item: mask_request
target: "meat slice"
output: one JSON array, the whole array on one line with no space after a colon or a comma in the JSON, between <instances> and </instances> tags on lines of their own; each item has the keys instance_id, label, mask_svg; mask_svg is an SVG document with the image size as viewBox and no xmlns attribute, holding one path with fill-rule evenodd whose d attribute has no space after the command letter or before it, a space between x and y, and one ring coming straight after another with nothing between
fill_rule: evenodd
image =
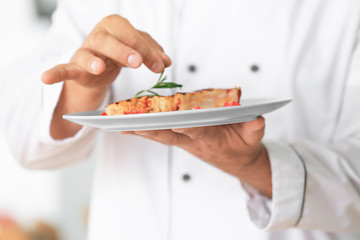
<instances>
[{"instance_id":1,"label":"meat slice","mask_svg":"<svg viewBox=\"0 0 360 240\"><path fill-rule=\"evenodd\" d=\"M218 107L229 106L229 103L239 103L241 95L241 88L237 87L236 88L226 89L206 89L185 93L177 93L171 96L144 96L116 102L106 106L105 111L105 115L119 115L130 114L147 113L164 112L197 109L214 108Z\"/></svg>"}]
</instances>

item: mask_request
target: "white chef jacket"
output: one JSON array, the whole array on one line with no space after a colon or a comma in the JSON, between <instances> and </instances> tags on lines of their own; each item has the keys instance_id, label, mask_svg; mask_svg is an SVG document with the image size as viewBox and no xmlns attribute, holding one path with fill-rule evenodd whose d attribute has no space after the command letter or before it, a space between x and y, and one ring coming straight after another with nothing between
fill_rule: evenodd
<instances>
[{"instance_id":1,"label":"white chef jacket","mask_svg":"<svg viewBox=\"0 0 360 240\"><path fill-rule=\"evenodd\" d=\"M96 136L100 134L101 153L97 163L92 195L88 238L92 240L105 239L164 239L168 240L201 239L278 239L360 239L360 233L360 93L360 50L359 46L360 0L222 0L171 0L87 0L61 0L53 19L53 26L41 47L2 76L0 99L3 116L0 125L16 158L27 168L55 168L87 159L94 147ZM63 85L44 86L40 81L41 73L56 63L66 63L98 21L109 14L119 14L127 18L135 27L152 35L164 48L173 61L173 66L165 70L170 80L183 84L182 92L211 87L223 88L241 86L244 98L275 97L291 97L292 103L281 109L266 115L266 130L264 141L270 157L272 173L273 199L268 199L237 179L206 163L177 147L170 147L136 136L123 135L116 132L101 132L84 126L74 137L57 141L48 134L51 116ZM123 69L103 104L132 97L137 91L151 86L158 76L142 66L139 70ZM185 173L191 178L186 181Z\"/></svg>"}]
</instances>

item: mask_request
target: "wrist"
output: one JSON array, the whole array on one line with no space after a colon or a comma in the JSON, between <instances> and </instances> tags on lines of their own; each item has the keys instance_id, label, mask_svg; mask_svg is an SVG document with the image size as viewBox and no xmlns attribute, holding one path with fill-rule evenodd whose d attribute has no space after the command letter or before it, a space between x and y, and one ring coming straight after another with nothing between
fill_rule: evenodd
<instances>
[{"instance_id":1,"label":"wrist","mask_svg":"<svg viewBox=\"0 0 360 240\"><path fill-rule=\"evenodd\" d=\"M270 160L267 151L266 147L262 144L260 148L257 152L247 163L247 164L242 167L237 176L242 182L245 182L258 190L262 194L268 197L272 198L272 178Z\"/></svg>"},{"instance_id":2,"label":"wrist","mask_svg":"<svg viewBox=\"0 0 360 240\"><path fill-rule=\"evenodd\" d=\"M54 111L50 129L50 135L55 139L63 139L74 136L81 128L81 126L63 119L63 114L85 111L91 111L95 110L99 108L105 97L109 87L93 88L87 88L78 84L73 81L64 81L63 88L58 103Z\"/></svg>"}]
</instances>

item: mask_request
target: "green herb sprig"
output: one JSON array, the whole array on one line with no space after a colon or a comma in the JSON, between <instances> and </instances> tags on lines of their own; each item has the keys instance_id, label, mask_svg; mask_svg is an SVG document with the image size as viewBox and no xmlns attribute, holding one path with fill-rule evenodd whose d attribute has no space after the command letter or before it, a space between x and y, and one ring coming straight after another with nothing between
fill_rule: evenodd
<instances>
[{"instance_id":1,"label":"green herb sprig","mask_svg":"<svg viewBox=\"0 0 360 240\"><path fill-rule=\"evenodd\" d=\"M160 95L152 90L152 89L156 89L167 88L171 89L172 88L183 87L181 86L183 85L172 82L165 82L167 78L166 74L163 78L165 67L164 69L160 75L160 76L157 82L154 86L149 89L143 90L136 93L135 97L139 97L143 94L146 93L150 93L150 95L154 95L158 96ZM166 67L166 60L164 60L164 67L165 65Z\"/></svg>"}]
</instances>

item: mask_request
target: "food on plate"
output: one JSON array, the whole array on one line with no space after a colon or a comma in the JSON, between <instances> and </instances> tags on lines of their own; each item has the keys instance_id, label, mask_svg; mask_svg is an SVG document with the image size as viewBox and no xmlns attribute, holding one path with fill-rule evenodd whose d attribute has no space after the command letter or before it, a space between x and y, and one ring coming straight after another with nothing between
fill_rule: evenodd
<instances>
[{"instance_id":1,"label":"food on plate","mask_svg":"<svg viewBox=\"0 0 360 240\"><path fill-rule=\"evenodd\" d=\"M105 111L102 115L120 115L131 114L148 113L165 112L187 110L212 108L232 106L236 106L240 105L241 89L239 86L234 88L226 89L213 89L215 88L199 90L194 92L181 93L177 93L171 96L143 96L116 102L106 106Z\"/></svg>"}]
</instances>

